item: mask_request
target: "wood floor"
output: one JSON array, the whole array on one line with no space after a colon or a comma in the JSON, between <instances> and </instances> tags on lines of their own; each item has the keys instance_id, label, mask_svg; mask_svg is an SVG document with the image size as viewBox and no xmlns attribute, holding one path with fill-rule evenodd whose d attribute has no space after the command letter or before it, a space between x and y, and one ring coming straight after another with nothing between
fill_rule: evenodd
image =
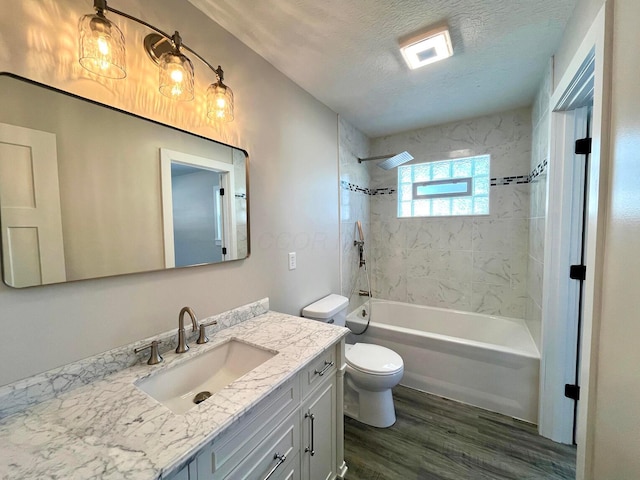
<instances>
[{"instance_id":1,"label":"wood floor","mask_svg":"<svg viewBox=\"0 0 640 480\"><path fill-rule=\"evenodd\" d=\"M575 447L555 443L537 435L535 426L505 416L399 386L394 391L397 420L388 430L366 426L345 416L345 459L349 469L345 480L500 480L504 479L525 480L541 479L548 480L575 478Z\"/></svg>"}]
</instances>

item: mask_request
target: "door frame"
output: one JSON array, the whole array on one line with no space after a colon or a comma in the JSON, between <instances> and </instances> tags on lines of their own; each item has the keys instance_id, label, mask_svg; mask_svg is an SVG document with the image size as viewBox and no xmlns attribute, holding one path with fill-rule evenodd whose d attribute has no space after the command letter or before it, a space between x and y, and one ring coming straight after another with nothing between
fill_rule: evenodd
<instances>
[{"instance_id":1,"label":"door frame","mask_svg":"<svg viewBox=\"0 0 640 480\"><path fill-rule=\"evenodd\" d=\"M172 161L217 172L222 173L220 187L225 189L225 194L221 200L221 208L223 212L223 233L222 237L223 247L227 248L227 259L237 259L237 239L236 226L237 222L234 205L235 197L235 176L233 164L212 159L161 148L160 153L160 159L163 229L165 268L175 268L175 256L173 210L171 166Z\"/></svg>"},{"instance_id":2,"label":"door frame","mask_svg":"<svg viewBox=\"0 0 640 480\"><path fill-rule=\"evenodd\" d=\"M583 232L587 226L582 224L585 172L582 156L574 154L576 140L585 136L587 128L587 118L585 110L571 109L567 111L552 112L551 125L551 153L548 171L548 208L546 220L544 262L542 351L541 360L541 377L539 411L539 430L542 435L558 442L569 444L573 443L575 401L564 396L564 385L576 383L576 363L578 352L578 318L580 314L580 282L569 278L570 265L580 264L583 245Z\"/></svg>"},{"instance_id":3,"label":"door frame","mask_svg":"<svg viewBox=\"0 0 640 480\"><path fill-rule=\"evenodd\" d=\"M568 136L574 134L574 127L568 128L568 113L560 110L570 110L572 99L577 99L586 79L580 79L586 60L594 54L592 141L592 150L588 172L588 191L587 218L585 226L586 240L585 262L587 269L584 285L582 331L580 362L580 399L576 429L577 451L576 479L592 479L592 458L594 427L596 367L601 305L601 282L603 267L605 204L607 191L609 140L613 1L606 0L551 97L551 126L547 213L545 241L543 302L540 416L539 428L541 434L558 441L566 440L553 425L562 425L565 412L562 407L567 366L566 355L568 338L566 325L553 320L563 316L562 304L567 302L560 285L569 285L568 271L561 271L560 266L554 263L556 255L570 240L562 222L571 206L567 201L566 187L569 181L567 172L563 168L569 161L567 144Z\"/></svg>"}]
</instances>

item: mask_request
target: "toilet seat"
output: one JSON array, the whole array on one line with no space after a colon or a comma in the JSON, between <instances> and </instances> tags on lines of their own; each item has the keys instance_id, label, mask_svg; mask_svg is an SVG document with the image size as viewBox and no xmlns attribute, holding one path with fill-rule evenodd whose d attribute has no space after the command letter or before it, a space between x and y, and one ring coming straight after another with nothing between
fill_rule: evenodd
<instances>
[{"instance_id":1,"label":"toilet seat","mask_svg":"<svg viewBox=\"0 0 640 480\"><path fill-rule=\"evenodd\" d=\"M347 364L356 370L371 375L381 375L379 376L393 375L402 370L404 366L402 358L394 351L385 347L378 345L363 343L357 343L354 345L345 345L345 355Z\"/></svg>"}]
</instances>

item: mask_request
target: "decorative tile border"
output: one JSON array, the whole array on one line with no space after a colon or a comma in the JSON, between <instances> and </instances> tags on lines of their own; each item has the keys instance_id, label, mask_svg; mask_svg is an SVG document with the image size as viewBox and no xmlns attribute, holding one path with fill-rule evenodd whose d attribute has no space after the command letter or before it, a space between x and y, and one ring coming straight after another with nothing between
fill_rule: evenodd
<instances>
[{"instance_id":1,"label":"decorative tile border","mask_svg":"<svg viewBox=\"0 0 640 480\"><path fill-rule=\"evenodd\" d=\"M355 192L362 193L366 195L387 195L395 193L398 189L391 187L379 188L375 189L371 189L367 187L361 187L357 185L341 180L341 186L343 189Z\"/></svg>"},{"instance_id":2,"label":"decorative tile border","mask_svg":"<svg viewBox=\"0 0 640 480\"><path fill-rule=\"evenodd\" d=\"M540 176L545 173L548 165L548 160L546 158L534 168L530 174L526 175L499 177L490 178L490 186L503 186L515 184L526 184L530 183ZM341 187L346 190L357 192L372 196L379 195L390 195L396 193L397 189L393 187L371 189L367 187L361 187L355 184L350 183L343 180L341 183Z\"/></svg>"},{"instance_id":3,"label":"decorative tile border","mask_svg":"<svg viewBox=\"0 0 640 480\"><path fill-rule=\"evenodd\" d=\"M392 187L388 187L384 188L380 188L370 191L373 192L369 194L373 195L388 195L396 193L397 189Z\"/></svg>"},{"instance_id":4,"label":"decorative tile border","mask_svg":"<svg viewBox=\"0 0 640 480\"><path fill-rule=\"evenodd\" d=\"M502 186L514 184L525 184L529 183L529 175L522 175L520 176L512 176L497 178L490 178L490 186Z\"/></svg>"},{"instance_id":5,"label":"decorative tile border","mask_svg":"<svg viewBox=\"0 0 640 480\"><path fill-rule=\"evenodd\" d=\"M545 158L542 162L537 165L532 171L529 176L529 182L531 182L536 178L541 175L545 173L548 165L548 159Z\"/></svg>"},{"instance_id":6,"label":"decorative tile border","mask_svg":"<svg viewBox=\"0 0 640 480\"><path fill-rule=\"evenodd\" d=\"M366 195L370 195L372 194L372 190L368 188L364 187L361 187L355 184L353 184L343 180L341 180L341 188L351 191L356 192L362 193Z\"/></svg>"},{"instance_id":7,"label":"decorative tile border","mask_svg":"<svg viewBox=\"0 0 640 480\"><path fill-rule=\"evenodd\" d=\"M504 177L500 178L491 178L491 186L500 186L514 184L524 184L533 182L534 179L545 173L548 165L548 161L549 160L545 159L537 165L532 171L529 175L513 176Z\"/></svg>"}]
</instances>

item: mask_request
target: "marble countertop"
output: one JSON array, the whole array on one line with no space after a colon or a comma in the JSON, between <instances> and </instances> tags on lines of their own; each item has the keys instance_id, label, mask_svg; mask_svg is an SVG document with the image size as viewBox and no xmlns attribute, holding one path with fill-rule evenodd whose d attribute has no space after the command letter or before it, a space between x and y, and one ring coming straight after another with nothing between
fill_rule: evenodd
<instances>
[{"instance_id":1,"label":"marble countertop","mask_svg":"<svg viewBox=\"0 0 640 480\"><path fill-rule=\"evenodd\" d=\"M179 469L202 447L206 445L262 399L293 376L316 356L346 335L347 329L270 311L261 315L215 333L206 345L197 345L193 341L189 351L180 355L173 353L164 354L164 362L153 367L142 362L0 420L0 479L154 479L163 478ZM232 338L273 350L278 354L183 415L174 414L135 386L134 382L188 360Z\"/></svg>"}]
</instances>

